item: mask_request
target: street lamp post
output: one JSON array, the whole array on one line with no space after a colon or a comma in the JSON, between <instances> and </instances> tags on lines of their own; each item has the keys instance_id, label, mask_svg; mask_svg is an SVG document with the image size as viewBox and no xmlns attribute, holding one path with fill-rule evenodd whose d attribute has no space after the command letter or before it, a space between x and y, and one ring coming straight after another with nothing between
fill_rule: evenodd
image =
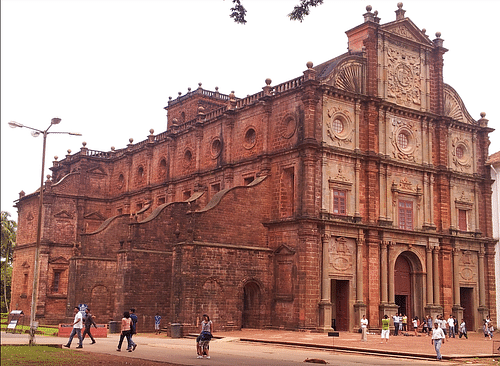
<instances>
[{"instance_id":1,"label":"street lamp post","mask_svg":"<svg viewBox=\"0 0 500 366\"><path fill-rule=\"evenodd\" d=\"M47 129L42 131L42 130L37 129L12 121L8 123L11 128L27 128L32 130L32 136L36 137L43 133L42 167L41 170L41 176L39 194L39 203L38 212L37 229L36 244L34 268L34 273L31 305L30 320L29 343L30 347L35 344L34 338L37 325L35 321L37 296L39 273L39 256L41 239L42 217L44 185L44 171L45 163L46 141L48 133L57 134L67 134L77 136L82 136L78 133L66 132L51 132L47 131L53 126L51 125L59 124L61 120L60 118L52 118L51 123Z\"/></svg>"}]
</instances>

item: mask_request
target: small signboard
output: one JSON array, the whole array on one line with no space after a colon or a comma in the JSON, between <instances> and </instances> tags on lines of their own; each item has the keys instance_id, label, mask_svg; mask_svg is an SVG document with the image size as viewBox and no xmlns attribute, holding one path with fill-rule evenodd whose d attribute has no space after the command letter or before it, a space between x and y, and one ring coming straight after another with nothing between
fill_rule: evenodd
<instances>
[{"instance_id":1,"label":"small signboard","mask_svg":"<svg viewBox=\"0 0 500 366\"><path fill-rule=\"evenodd\" d=\"M14 333L17 326L20 322L21 318L22 320L24 316L24 314L22 310L14 310L9 313L9 318L10 318L8 322L7 329L8 330L10 329Z\"/></svg>"}]
</instances>

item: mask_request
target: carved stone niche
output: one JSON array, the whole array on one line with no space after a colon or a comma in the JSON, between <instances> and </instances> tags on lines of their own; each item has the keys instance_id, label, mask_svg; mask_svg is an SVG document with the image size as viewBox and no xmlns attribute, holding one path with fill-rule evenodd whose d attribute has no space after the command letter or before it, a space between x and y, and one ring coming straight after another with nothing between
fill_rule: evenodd
<instances>
[{"instance_id":1,"label":"carved stone niche","mask_svg":"<svg viewBox=\"0 0 500 366\"><path fill-rule=\"evenodd\" d=\"M275 277L275 286L276 289L275 300L289 302L293 301L293 296L295 264L294 265L295 253L295 249L283 243L274 253Z\"/></svg>"},{"instance_id":2,"label":"carved stone niche","mask_svg":"<svg viewBox=\"0 0 500 366\"><path fill-rule=\"evenodd\" d=\"M353 275L355 259L355 244L353 240L348 238L342 237L332 237L329 241L328 251L329 253L329 269L331 273L340 273L344 274Z\"/></svg>"}]
</instances>

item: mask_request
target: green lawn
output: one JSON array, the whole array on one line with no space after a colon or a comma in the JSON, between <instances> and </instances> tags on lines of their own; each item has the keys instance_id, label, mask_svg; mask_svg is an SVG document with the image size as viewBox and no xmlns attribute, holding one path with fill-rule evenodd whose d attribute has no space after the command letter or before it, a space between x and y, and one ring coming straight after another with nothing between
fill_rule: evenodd
<instances>
[{"instance_id":1,"label":"green lawn","mask_svg":"<svg viewBox=\"0 0 500 366\"><path fill-rule=\"evenodd\" d=\"M71 364L75 357L73 352L53 347L45 346L1 346L1 352L2 366L19 365L50 365L59 366ZM84 358L91 355L83 354L78 354L79 358L83 357ZM92 364L90 359L88 359L89 365Z\"/></svg>"}]
</instances>

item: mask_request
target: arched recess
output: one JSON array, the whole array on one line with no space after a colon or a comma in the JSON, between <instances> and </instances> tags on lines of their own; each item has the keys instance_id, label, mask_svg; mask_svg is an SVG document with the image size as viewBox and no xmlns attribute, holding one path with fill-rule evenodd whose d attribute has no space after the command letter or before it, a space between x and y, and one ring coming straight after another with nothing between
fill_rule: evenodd
<instances>
[{"instance_id":1,"label":"arched recess","mask_svg":"<svg viewBox=\"0 0 500 366\"><path fill-rule=\"evenodd\" d=\"M91 300L89 306L91 312L95 318L96 323L106 323L111 320L113 320L112 307L112 297L107 287L103 285L97 285L92 289L91 296Z\"/></svg>"},{"instance_id":2,"label":"arched recess","mask_svg":"<svg viewBox=\"0 0 500 366\"><path fill-rule=\"evenodd\" d=\"M394 280L394 293L395 297L394 301L399 307L399 312L407 315L409 320L418 315L420 320L424 314L424 276L422 268L422 263L419 257L414 252L406 251L400 254L395 261Z\"/></svg>"},{"instance_id":3,"label":"arched recess","mask_svg":"<svg viewBox=\"0 0 500 366\"><path fill-rule=\"evenodd\" d=\"M243 288L243 300L242 323L242 328L260 328L261 324L261 310L262 298L261 291L260 287L258 283L254 281L248 281Z\"/></svg>"}]
</instances>

